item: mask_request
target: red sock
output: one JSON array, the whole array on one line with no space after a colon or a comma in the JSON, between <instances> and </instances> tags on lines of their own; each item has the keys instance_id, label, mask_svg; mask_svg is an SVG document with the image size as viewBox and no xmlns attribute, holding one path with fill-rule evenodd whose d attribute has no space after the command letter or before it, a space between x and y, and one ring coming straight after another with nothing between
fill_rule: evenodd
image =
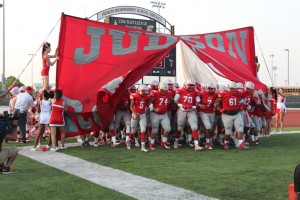
<instances>
[{"instance_id":1,"label":"red sock","mask_svg":"<svg viewBox=\"0 0 300 200\"><path fill-rule=\"evenodd\" d=\"M192 131L192 136L194 140L197 140L198 138L198 131L196 130L194 131Z\"/></svg>"}]
</instances>

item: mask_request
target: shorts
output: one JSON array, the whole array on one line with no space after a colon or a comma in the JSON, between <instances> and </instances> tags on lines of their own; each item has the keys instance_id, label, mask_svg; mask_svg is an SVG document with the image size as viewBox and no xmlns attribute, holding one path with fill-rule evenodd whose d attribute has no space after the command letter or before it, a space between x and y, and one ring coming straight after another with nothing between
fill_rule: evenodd
<instances>
[{"instance_id":1,"label":"shorts","mask_svg":"<svg viewBox=\"0 0 300 200\"><path fill-rule=\"evenodd\" d=\"M0 164L1 164L7 161L7 159L16 153L18 153L18 151L17 147L11 147L7 148L2 148L2 151L0 151Z\"/></svg>"}]
</instances>

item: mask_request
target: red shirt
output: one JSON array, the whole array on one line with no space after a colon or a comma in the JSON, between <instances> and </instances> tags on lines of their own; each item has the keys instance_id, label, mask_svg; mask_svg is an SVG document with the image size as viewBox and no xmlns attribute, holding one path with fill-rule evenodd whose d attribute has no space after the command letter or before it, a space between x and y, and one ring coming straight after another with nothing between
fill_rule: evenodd
<instances>
[{"instance_id":1,"label":"red shirt","mask_svg":"<svg viewBox=\"0 0 300 200\"><path fill-rule=\"evenodd\" d=\"M148 95L142 96L138 93L134 93L130 94L130 100L133 100L134 101L134 105L133 109L138 113L140 114L144 114L146 110L147 104L148 99L149 101L150 96Z\"/></svg>"},{"instance_id":2,"label":"red shirt","mask_svg":"<svg viewBox=\"0 0 300 200\"><path fill-rule=\"evenodd\" d=\"M158 108L161 110L158 112L157 113L161 115L161 114L165 114L168 110L168 106L170 105L171 92L169 92L165 95L162 95L159 91L153 90L150 95L152 97L154 97L154 101L152 102L153 104L154 109Z\"/></svg>"},{"instance_id":3,"label":"red shirt","mask_svg":"<svg viewBox=\"0 0 300 200\"><path fill-rule=\"evenodd\" d=\"M220 93L219 92L219 97L223 98L222 99L222 106L224 110L238 110L239 108L239 103L241 98L240 93L236 92L232 93L233 92L224 91Z\"/></svg>"},{"instance_id":4,"label":"red shirt","mask_svg":"<svg viewBox=\"0 0 300 200\"><path fill-rule=\"evenodd\" d=\"M199 93L200 94L201 104L205 105L205 108L201 109L199 109L199 111L207 113L213 113L214 111L214 105L216 98L217 100L218 94L214 93L210 94L206 91L204 91L204 90Z\"/></svg>"},{"instance_id":5,"label":"red shirt","mask_svg":"<svg viewBox=\"0 0 300 200\"><path fill-rule=\"evenodd\" d=\"M251 102L253 98L253 92L243 91L241 95L241 98L245 100L245 102L240 106L241 110L247 110L247 106L250 105Z\"/></svg>"},{"instance_id":6,"label":"red shirt","mask_svg":"<svg viewBox=\"0 0 300 200\"><path fill-rule=\"evenodd\" d=\"M121 97L121 101L120 101L118 109L122 111L129 111L130 109L129 107L131 106L129 105L130 99L129 94L125 94Z\"/></svg>"},{"instance_id":7,"label":"red shirt","mask_svg":"<svg viewBox=\"0 0 300 200\"><path fill-rule=\"evenodd\" d=\"M195 106L197 101L196 100L197 96L199 99L198 103L200 100L200 98L198 94L198 91L189 91L184 88L182 88L178 90L176 94L180 94L178 95L180 96L178 102L184 106L189 106L187 105Z\"/></svg>"}]
</instances>

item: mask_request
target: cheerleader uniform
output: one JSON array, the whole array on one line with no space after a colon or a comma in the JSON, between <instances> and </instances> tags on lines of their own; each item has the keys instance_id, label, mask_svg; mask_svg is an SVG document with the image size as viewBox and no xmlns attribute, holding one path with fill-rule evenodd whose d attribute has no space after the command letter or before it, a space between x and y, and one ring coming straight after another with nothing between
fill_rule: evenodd
<instances>
[{"instance_id":1,"label":"cheerleader uniform","mask_svg":"<svg viewBox=\"0 0 300 200\"><path fill-rule=\"evenodd\" d=\"M276 113L284 113L286 112L286 108L285 104L286 98L280 95L278 95L277 100L277 108Z\"/></svg>"},{"instance_id":2,"label":"cheerleader uniform","mask_svg":"<svg viewBox=\"0 0 300 200\"><path fill-rule=\"evenodd\" d=\"M48 100L41 100L40 103L41 112L40 113L40 124L49 124L50 120L51 110L51 103L50 99Z\"/></svg>"},{"instance_id":3,"label":"cheerleader uniform","mask_svg":"<svg viewBox=\"0 0 300 200\"><path fill-rule=\"evenodd\" d=\"M42 67L41 76L44 77L48 77L49 75L49 71L50 67L47 62L47 56L45 53L42 57L43 69Z\"/></svg>"},{"instance_id":4,"label":"cheerleader uniform","mask_svg":"<svg viewBox=\"0 0 300 200\"><path fill-rule=\"evenodd\" d=\"M51 113L49 126L64 126L65 124L64 117L63 112L64 114L64 109L63 102L65 102L61 99L57 100L56 101L56 102L52 104L52 109Z\"/></svg>"}]
</instances>

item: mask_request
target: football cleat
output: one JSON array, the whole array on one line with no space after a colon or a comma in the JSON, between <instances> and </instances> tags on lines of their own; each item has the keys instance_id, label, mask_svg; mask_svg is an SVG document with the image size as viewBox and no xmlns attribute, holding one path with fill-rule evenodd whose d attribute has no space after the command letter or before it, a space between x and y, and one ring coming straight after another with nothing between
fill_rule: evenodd
<instances>
[{"instance_id":1,"label":"football cleat","mask_svg":"<svg viewBox=\"0 0 300 200\"><path fill-rule=\"evenodd\" d=\"M170 148L167 144L166 142L163 142L161 146L163 147L161 148L168 149L169 151Z\"/></svg>"},{"instance_id":2,"label":"football cleat","mask_svg":"<svg viewBox=\"0 0 300 200\"><path fill-rule=\"evenodd\" d=\"M127 149L131 149L131 141L129 140L125 142L125 144L127 148Z\"/></svg>"},{"instance_id":3,"label":"football cleat","mask_svg":"<svg viewBox=\"0 0 300 200\"><path fill-rule=\"evenodd\" d=\"M249 149L249 147L245 145L246 144L242 142L239 146L239 149L244 150L245 149Z\"/></svg>"},{"instance_id":4,"label":"football cleat","mask_svg":"<svg viewBox=\"0 0 300 200\"><path fill-rule=\"evenodd\" d=\"M206 142L205 147L207 150L212 150L212 148L210 144L211 143L207 143Z\"/></svg>"},{"instance_id":5,"label":"football cleat","mask_svg":"<svg viewBox=\"0 0 300 200\"><path fill-rule=\"evenodd\" d=\"M194 148L194 145L192 141L188 141L187 144L189 147Z\"/></svg>"},{"instance_id":6,"label":"football cleat","mask_svg":"<svg viewBox=\"0 0 300 200\"><path fill-rule=\"evenodd\" d=\"M155 150L155 144L153 143L152 145L152 142L149 146L151 150Z\"/></svg>"},{"instance_id":7,"label":"football cleat","mask_svg":"<svg viewBox=\"0 0 300 200\"><path fill-rule=\"evenodd\" d=\"M196 150L194 151L201 151L203 148L204 147L200 147L199 144L196 144L194 149Z\"/></svg>"}]
</instances>

